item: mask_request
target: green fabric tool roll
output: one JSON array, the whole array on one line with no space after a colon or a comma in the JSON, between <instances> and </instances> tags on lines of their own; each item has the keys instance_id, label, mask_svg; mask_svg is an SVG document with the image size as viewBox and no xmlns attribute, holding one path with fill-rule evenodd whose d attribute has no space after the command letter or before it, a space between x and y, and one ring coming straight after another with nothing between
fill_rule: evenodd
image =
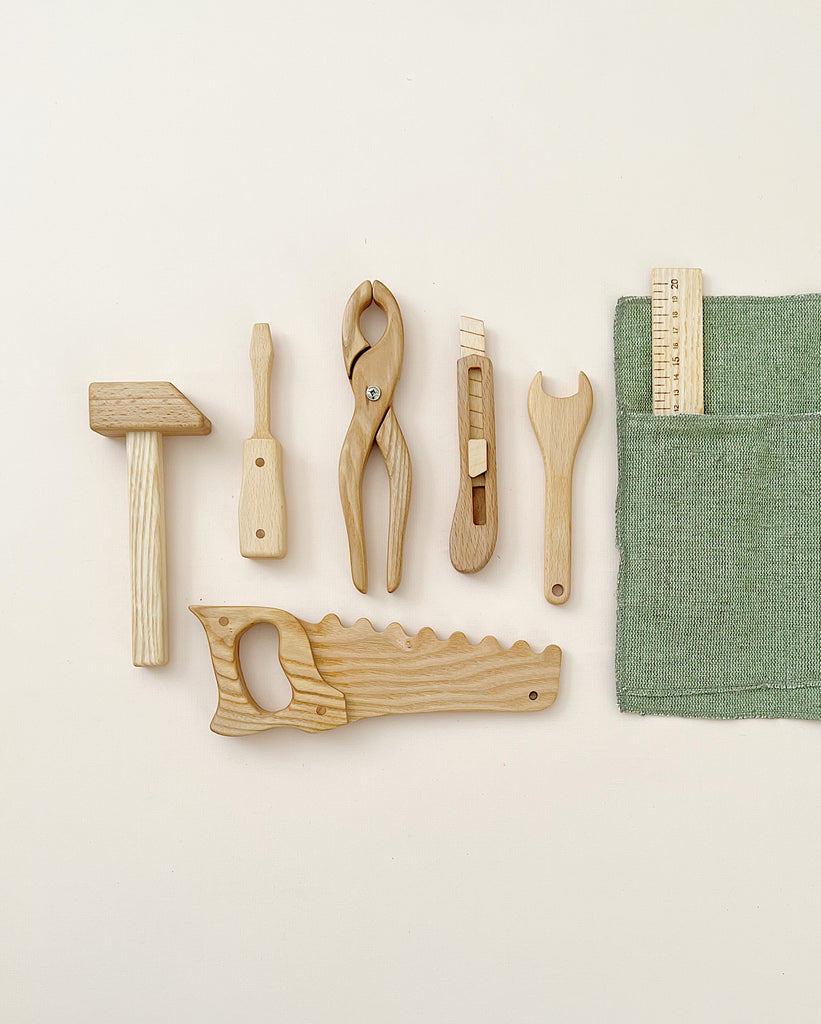
<instances>
[{"instance_id":1,"label":"green fabric tool roll","mask_svg":"<svg viewBox=\"0 0 821 1024\"><path fill-rule=\"evenodd\" d=\"M650 299L620 299L614 320L619 476L616 523L620 562L617 607L616 674L619 705L623 711L715 718L778 717L821 719L821 296L704 298L704 415L653 416L652 412Z\"/></svg>"}]
</instances>

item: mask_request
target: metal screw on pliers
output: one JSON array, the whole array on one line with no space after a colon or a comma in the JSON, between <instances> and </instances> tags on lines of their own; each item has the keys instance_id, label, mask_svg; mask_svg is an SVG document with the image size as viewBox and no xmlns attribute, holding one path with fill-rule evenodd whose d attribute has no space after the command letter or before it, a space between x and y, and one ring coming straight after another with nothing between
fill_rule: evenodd
<instances>
[{"instance_id":1,"label":"metal screw on pliers","mask_svg":"<svg viewBox=\"0 0 821 1024\"><path fill-rule=\"evenodd\" d=\"M366 388L366 396L369 401L378 401L381 397L381 389L376 385L371 385Z\"/></svg>"}]
</instances>

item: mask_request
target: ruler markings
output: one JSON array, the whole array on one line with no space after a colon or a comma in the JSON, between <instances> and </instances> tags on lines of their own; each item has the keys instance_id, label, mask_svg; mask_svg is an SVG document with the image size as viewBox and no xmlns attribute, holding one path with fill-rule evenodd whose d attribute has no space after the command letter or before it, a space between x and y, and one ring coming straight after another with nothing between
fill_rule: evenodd
<instances>
[{"instance_id":1,"label":"ruler markings","mask_svg":"<svg viewBox=\"0 0 821 1024\"><path fill-rule=\"evenodd\" d=\"M702 270L688 268L657 268L652 271L652 291L658 294L651 300L654 307L651 322L652 343L653 413L664 415L704 412L703 393L703 347Z\"/></svg>"}]
</instances>

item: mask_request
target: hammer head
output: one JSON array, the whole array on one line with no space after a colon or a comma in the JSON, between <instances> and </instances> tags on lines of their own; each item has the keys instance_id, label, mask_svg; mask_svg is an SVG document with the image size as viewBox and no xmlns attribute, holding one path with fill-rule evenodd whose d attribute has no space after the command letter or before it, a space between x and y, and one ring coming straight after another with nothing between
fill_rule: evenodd
<instances>
[{"instance_id":1,"label":"hammer head","mask_svg":"<svg viewBox=\"0 0 821 1024\"><path fill-rule=\"evenodd\" d=\"M170 382L96 382L89 385L89 420L91 429L106 436L121 436L131 432L154 431L166 435L205 435L211 432L211 422Z\"/></svg>"}]
</instances>

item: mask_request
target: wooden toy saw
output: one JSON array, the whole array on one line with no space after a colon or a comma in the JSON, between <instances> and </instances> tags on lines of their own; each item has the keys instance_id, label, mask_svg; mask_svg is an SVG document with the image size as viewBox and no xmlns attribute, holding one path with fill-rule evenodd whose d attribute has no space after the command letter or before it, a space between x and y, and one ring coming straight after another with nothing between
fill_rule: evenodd
<instances>
[{"instance_id":1,"label":"wooden toy saw","mask_svg":"<svg viewBox=\"0 0 821 1024\"><path fill-rule=\"evenodd\" d=\"M562 651L554 644L537 653L523 640L504 650L492 636L473 646L460 631L443 641L428 627L409 637L397 622L378 633L366 618L347 628L336 615L328 615L317 624L303 622L284 610L262 607L224 607L190 606L206 630L219 693L218 707L210 728L220 735L239 736L288 725L309 732L323 731L362 719L386 715L442 711L537 711L551 706L557 695ZM239 659L239 640L255 623L271 623L279 633L279 660L294 692L288 707L272 712L257 705L246 686Z\"/></svg>"}]
</instances>

